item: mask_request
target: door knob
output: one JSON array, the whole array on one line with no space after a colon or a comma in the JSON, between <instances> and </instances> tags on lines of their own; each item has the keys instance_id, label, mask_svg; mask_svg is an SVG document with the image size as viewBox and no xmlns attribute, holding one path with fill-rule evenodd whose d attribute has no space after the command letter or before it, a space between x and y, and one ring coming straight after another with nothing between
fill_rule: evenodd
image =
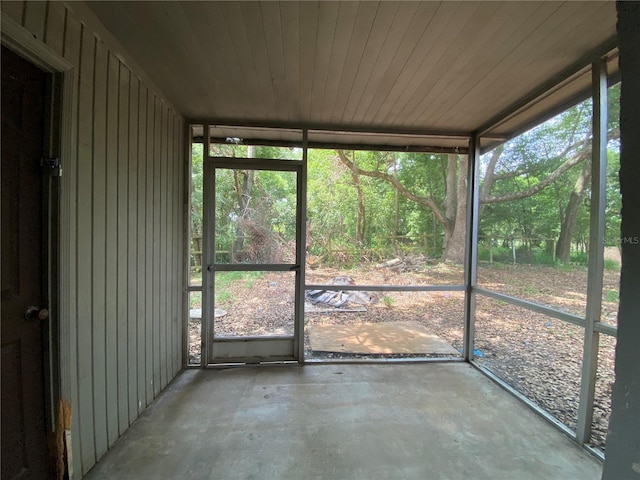
<instances>
[{"instance_id":1,"label":"door knob","mask_svg":"<svg viewBox=\"0 0 640 480\"><path fill-rule=\"evenodd\" d=\"M28 306L25 312L24 316L25 320L33 321L38 320L42 321L48 319L49 314L48 309L41 309L36 306Z\"/></svg>"}]
</instances>

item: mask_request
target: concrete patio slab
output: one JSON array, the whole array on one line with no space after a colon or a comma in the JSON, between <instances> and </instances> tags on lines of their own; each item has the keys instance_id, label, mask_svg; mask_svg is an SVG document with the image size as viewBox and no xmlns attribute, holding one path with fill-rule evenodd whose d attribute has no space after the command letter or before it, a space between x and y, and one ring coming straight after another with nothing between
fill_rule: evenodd
<instances>
[{"instance_id":1,"label":"concrete patio slab","mask_svg":"<svg viewBox=\"0 0 640 480\"><path fill-rule=\"evenodd\" d=\"M572 441L470 365L463 363L421 364L259 366L185 371L165 390L85 478L92 480L104 480L337 479L438 479L509 480L568 479L595 480L601 477L601 464Z\"/></svg>"}]
</instances>

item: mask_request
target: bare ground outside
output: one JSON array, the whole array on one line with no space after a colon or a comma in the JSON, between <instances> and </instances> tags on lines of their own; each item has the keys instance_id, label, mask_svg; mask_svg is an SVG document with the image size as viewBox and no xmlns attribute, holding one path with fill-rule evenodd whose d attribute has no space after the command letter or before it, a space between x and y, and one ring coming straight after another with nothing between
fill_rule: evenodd
<instances>
[{"instance_id":1,"label":"bare ground outside","mask_svg":"<svg viewBox=\"0 0 640 480\"><path fill-rule=\"evenodd\" d=\"M476 320L475 355L479 362L571 428L576 426L583 345L583 328L505 303L479 296ZM464 296L462 292L377 292L374 303L366 305L366 312L341 312L330 308L305 315L305 325L354 325L371 323L416 321L451 344L458 351L462 351ZM224 284L223 294L218 296L216 306L226 311L226 315L215 319L215 329L218 335L237 336L293 333L293 309L294 285L287 273L265 272L256 276L239 278ZM568 312L584 315L586 301L586 271L583 267L558 268L547 266L485 264L479 270L479 286L554 307ZM397 272L376 268L374 264L349 270L330 268L307 270L306 284L325 284L338 275L348 275L359 285L461 285L463 277L462 267L446 264L431 265L414 272ZM603 449L609 420L611 387L614 377L615 338L601 334L595 399L592 444ZM604 278L603 321L615 324L619 271L606 270ZM305 328L305 358L310 359L336 359L404 357L416 355L364 355L313 351ZM190 319L190 363L200 364L200 320ZM199 294L192 294L191 309L199 308Z\"/></svg>"}]
</instances>

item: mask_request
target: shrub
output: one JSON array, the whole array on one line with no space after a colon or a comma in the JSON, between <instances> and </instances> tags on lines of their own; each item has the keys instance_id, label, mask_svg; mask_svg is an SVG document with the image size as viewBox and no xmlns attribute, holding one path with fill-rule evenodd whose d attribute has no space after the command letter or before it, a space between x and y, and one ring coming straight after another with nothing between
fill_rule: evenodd
<instances>
[{"instance_id":1,"label":"shrub","mask_svg":"<svg viewBox=\"0 0 640 480\"><path fill-rule=\"evenodd\" d=\"M588 257L587 259L587 254L584 252L574 252L576 253L572 253L570 258L570 262L582 265L587 265Z\"/></svg>"},{"instance_id":2,"label":"shrub","mask_svg":"<svg viewBox=\"0 0 640 480\"><path fill-rule=\"evenodd\" d=\"M604 269L610 271L614 271L619 270L620 266L620 264L616 261L612 259L604 259Z\"/></svg>"}]
</instances>

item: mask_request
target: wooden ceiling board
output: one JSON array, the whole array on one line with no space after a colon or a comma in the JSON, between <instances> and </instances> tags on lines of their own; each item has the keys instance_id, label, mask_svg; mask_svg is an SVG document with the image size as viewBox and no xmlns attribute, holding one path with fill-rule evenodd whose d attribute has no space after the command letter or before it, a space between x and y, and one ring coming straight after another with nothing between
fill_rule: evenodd
<instances>
[{"instance_id":1,"label":"wooden ceiling board","mask_svg":"<svg viewBox=\"0 0 640 480\"><path fill-rule=\"evenodd\" d=\"M276 106L276 116L279 121L285 122L292 120L287 107L289 99L287 91L286 77L287 77L283 43L282 26L279 5L273 2L260 2L260 10L264 24L264 40L266 44L266 54L268 63L270 66L270 72L273 91L274 102Z\"/></svg>"},{"instance_id":2,"label":"wooden ceiling board","mask_svg":"<svg viewBox=\"0 0 640 480\"><path fill-rule=\"evenodd\" d=\"M252 2L241 2L240 4L246 32L251 32L247 36L249 46L255 70L260 87L261 97L266 104L268 110L273 111L277 120L281 120L285 117L286 103L276 101L273 78L267 47L264 20L262 14L261 1L256 5Z\"/></svg>"},{"instance_id":3,"label":"wooden ceiling board","mask_svg":"<svg viewBox=\"0 0 640 480\"><path fill-rule=\"evenodd\" d=\"M580 6L572 3L561 6L545 21L540 23L535 32L525 40L521 46L518 58L507 58L505 71L501 78L494 83L498 92L500 88L507 86L507 81L504 77L515 65L516 69L513 74L527 89L532 90L546 79L546 71L551 70L554 74L559 73L563 65L567 65L567 57L563 52L566 48L555 49L554 46L562 47L563 40L559 40L558 32L571 31L580 23Z\"/></svg>"},{"instance_id":4,"label":"wooden ceiling board","mask_svg":"<svg viewBox=\"0 0 640 480\"><path fill-rule=\"evenodd\" d=\"M344 110L346 106L354 84L363 53L373 29L373 24L375 20L380 4L376 2L359 2L358 8L352 33L347 51L347 55L340 74L340 80L337 93L333 107L333 111L329 120L330 123L341 124L344 122Z\"/></svg>"},{"instance_id":5,"label":"wooden ceiling board","mask_svg":"<svg viewBox=\"0 0 640 480\"><path fill-rule=\"evenodd\" d=\"M242 2L222 2L221 10L230 35L233 51L236 57L237 65L240 69L244 80L244 90L242 94L252 106L253 112L257 119L263 119L267 111L273 112L272 96L263 89L263 82L258 78L265 72L258 72L249 40L249 34L254 35L258 32L249 32L245 23L242 10ZM256 9L256 3L252 2L248 4ZM220 27L220 19L215 27Z\"/></svg>"},{"instance_id":6,"label":"wooden ceiling board","mask_svg":"<svg viewBox=\"0 0 640 480\"><path fill-rule=\"evenodd\" d=\"M604 5L605 11L601 8L594 11L590 16L591 20L587 20L578 26L574 27L572 31L575 38L581 41L581 49L576 52L577 56L581 51L591 51L597 48L599 42L594 39L599 38L603 38L607 33L607 23L600 19L612 18L612 13L615 13L615 6L611 4L609 5ZM542 64L545 60L541 54L537 59L531 60L524 72L532 77L535 81L535 88L531 89L533 91L537 90L540 86L545 84L549 80L549 76L540 74L538 65ZM547 68L547 72L552 72L552 77L556 76L564 70L570 62L576 60L556 52L553 56L554 63ZM538 115L538 111L525 109L520 112L521 119L516 121L515 124L524 124L528 123ZM555 95L557 102L562 103L562 97L568 98L574 94L570 87L566 87L565 93ZM549 45L549 51L563 50L563 40L559 39ZM548 100L546 104L549 108L553 108L553 106ZM609 23L609 26L615 30L615 23ZM587 78L585 81L588 88L590 80ZM593 37L589 34L592 32L595 34Z\"/></svg>"},{"instance_id":7,"label":"wooden ceiling board","mask_svg":"<svg viewBox=\"0 0 640 480\"><path fill-rule=\"evenodd\" d=\"M515 48L506 54L502 60L471 88L467 92L461 100L467 105L467 109L463 112L459 105L457 109L452 108L448 121L454 123L464 121L464 116L476 118L489 109L496 111L503 111L513 105L513 98L521 98L537 88L540 84L537 80L537 72L527 70L529 62L525 60L520 52L525 42L534 32L529 32L525 39L518 44L518 48ZM509 81L505 83L505 77L510 75L517 78L517 82ZM501 93L515 91L515 95L501 95ZM551 15L554 19L561 20L563 16Z\"/></svg>"},{"instance_id":8,"label":"wooden ceiling board","mask_svg":"<svg viewBox=\"0 0 640 480\"><path fill-rule=\"evenodd\" d=\"M570 37L576 40L569 43L564 39L555 37L548 45L548 55L535 51L532 45L529 67L530 71L536 71L536 67L547 57L551 58L556 62L550 69L554 74L560 72L584 51L590 51L596 49L601 42L597 38L607 38L607 33L612 27L615 36L615 20L610 23L603 21L606 17L615 19L615 6L612 2L604 5L590 4L584 8L580 9L581 16L575 14L562 26ZM541 82L546 78L540 75ZM591 11L590 16L585 14Z\"/></svg>"},{"instance_id":9,"label":"wooden ceiling board","mask_svg":"<svg viewBox=\"0 0 640 480\"><path fill-rule=\"evenodd\" d=\"M235 85L224 63L222 56L222 51L213 35L206 13L201 4L196 2L184 2L179 4L183 14L190 26L192 31L194 46L190 54L190 60L195 66L200 68L207 84L213 94L213 102L217 111L217 116L221 114L221 105L215 100L221 96L225 96L229 102L237 102L238 98L236 92Z\"/></svg>"},{"instance_id":10,"label":"wooden ceiling board","mask_svg":"<svg viewBox=\"0 0 640 480\"><path fill-rule=\"evenodd\" d=\"M226 20L222 5L216 2L201 4L208 25L208 29L215 43L211 48L217 48L220 52L221 63L214 64L214 68L223 69L227 72L232 85L223 98L219 99L217 107L220 112L219 116L224 118L231 115L231 105L235 116L242 117L255 113L250 109L251 99L247 98L249 89L246 78L243 74L240 63L230 31L231 26Z\"/></svg>"},{"instance_id":11,"label":"wooden ceiling board","mask_svg":"<svg viewBox=\"0 0 640 480\"><path fill-rule=\"evenodd\" d=\"M555 22L561 24L571 17L571 12L561 12L555 4L549 2L549 4L543 4L541 9L536 12L538 17L537 21L521 19L519 30L525 34L515 38L519 46L502 56L511 58L507 61L497 65L489 73L489 78L485 78L477 84L474 93L477 99L468 97L469 107L465 112L465 118L474 120L473 124L477 124L477 118L489 109L499 107L506 108L512 101L513 97L517 98L525 95L539 84L536 80L537 71L527 71L528 56L527 52L531 49L530 39L539 32L541 25L553 23L556 30ZM518 82L511 82L507 85L500 85L505 76L518 77ZM450 117L452 122L465 121L460 116L461 107L456 118Z\"/></svg>"},{"instance_id":12,"label":"wooden ceiling board","mask_svg":"<svg viewBox=\"0 0 640 480\"><path fill-rule=\"evenodd\" d=\"M483 79L484 84L492 95L497 95L505 90L508 85L512 85L512 81L505 84L506 76L511 71L513 76L519 77L518 87L525 89L531 88L530 73L526 70L530 63L530 59L527 54L532 48L532 41L543 48L549 37L548 32L558 31L571 17L573 13L570 9L563 9L561 5L550 2L544 3L536 13L536 17L525 23L521 19L519 28L524 34L517 39L517 46L505 55L495 69L489 72L489 78Z\"/></svg>"},{"instance_id":13,"label":"wooden ceiling board","mask_svg":"<svg viewBox=\"0 0 640 480\"><path fill-rule=\"evenodd\" d=\"M311 101L309 111L309 116L313 116L313 112L320 112L324 101L326 87L328 80L329 67L333 50L333 39L335 38L337 21L340 6L339 2L323 2L319 4L315 44L316 55L314 59L313 74L313 78L311 90ZM317 48L321 46L326 48Z\"/></svg>"},{"instance_id":14,"label":"wooden ceiling board","mask_svg":"<svg viewBox=\"0 0 640 480\"><path fill-rule=\"evenodd\" d=\"M357 69L367 42L371 32L372 27L379 5L377 2L359 2L358 9L344 64L340 76L340 80L335 101L330 119L330 123L340 124L344 122L343 116L344 112L344 108L348 100L357 73Z\"/></svg>"},{"instance_id":15,"label":"wooden ceiling board","mask_svg":"<svg viewBox=\"0 0 640 480\"><path fill-rule=\"evenodd\" d=\"M526 103L526 106L516 111L494 126L488 133L495 136L508 139L532 128L541 122L552 117L578 102L590 97L591 93L591 71L588 66L567 78L567 79L538 97ZM617 52L609 52L607 63L607 70L610 75L610 85L619 82L619 69ZM495 144L495 141L483 142L483 150L488 145Z\"/></svg>"},{"instance_id":16,"label":"wooden ceiling board","mask_svg":"<svg viewBox=\"0 0 640 480\"><path fill-rule=\"evenodd\" d=\"M615 36L615 4L611 2L355 2L118 2L98 1L85 4L126 51L120 53L133 59L184 117L242 124L291 125L377 131L471 132L488 124L578 61L590 61L586 56ZM536 108L503 125L525 125L531 115L539 115L582 89L577 84L536 103Z\"/></svg>"},{"instance_id":17,"label":"wooden ceiling board","mask_svg":"<svg viewBox=\"0 0 640 480\"><path fill-rule=\"evenodd\" d=\"M504 60L483 79L470 94L481 100L476 102L470 100L470 106L467 113L470 118L476 119L490 109L501 111L505 109L517 99L534 90L548 78L551 71L553 76L560 72L563 66L567 66L567 60L562 53L563 48L552 48L561 46L562 32L572 31L579 22L580 13L586 6L571 2L559 6L551 3L542 5L544 15L536 22L536 28L525 37L518 47L504 57ZM460 110L457 116L452 116L451 122L462 121ZM504 94L513 90L515 94ZM561 51L553 53L557 49Z\"/></svg>"},{"instance_id":18,"label":"wooden ceiling board","mask_svg":"<svg viewBox=\"0 0 640 480\"><path fill-rule=\"evenodd\" d=\"M136 53L131 52L135 58L144 59L145 65L149 65L152 72L153 79L162 92L170 92L169 97L174 104L182 109L194 109L202 100L202 96L209 97L210 93L206 86L201 80L201 76L193 81L188 89L175 89L174 86L183 82L185 72L189 72L188 56L183 55L184 51L179 43L173 40L171 22L161 5L156 8L150 10L135 2L123 2L118 4L125 10L113 20L118 24L122 23L122 29L126 28L125 39L131 35L144 37L155 48L149 49L141 48L141 43L135 42ZM136 19L146 15L146 22L140 22ZM130 22L122 21L131 18Z\"/></svg>"},{"instance_id":19,"label":"wooden ceiling board","mask_svg":"<svg viewBox=\"0 0 640 480\"><path fill-rule=\"evenodd\" d=\"M336 93L338 88L338 79L334 79L330 78L331 72L331 64L333 56L336 53L334 49L334 39L339 35L338 31L338 17L340 13L341 2L322 2L319 6L317 18L318 23L315 31L316 35L315 44L315 55L313 69L313 79L311 91L311 102L309 111L312 116L321 115L326 96L327 86L330 82L334 82ZM355 15L348 17L355 19Z\"/></svg>"},{"instance_id":20,"label":"wooden ceiling board","mask_svg":"<svg viewBox=\"0 0 640 480\"><path fill-rule=\"evenodd\" d=\"M402 64L391 68L398 68L401 73L392 88L380 104L373 103L366 115L371 119L369 124L393 124L395 119L401 119L410 95L417 91L424 79L424 72L428 71L431 59L446 47L445 43L451 39L445 37L449 24L457 15L461 4L454 2L447 2L439 4L435 4L436 10L424 27L423 33L413 46L410 43L404 47L409 54L406 58L402 59Z\"/></svg>"},{"instance_id":21,"label":"wooden ceiling board","mask_svg":"<svg viewBox=\"0 0 640 480\"><path fill-rule=\"evenodd\" d=\"M375 64L371 66L372 71L367 83L362 89L359 102L350 119L352 123L364 124L367 119L366 113L380 91L388 92L395 82L396 72L391 70L392 63L401 50L401 45L411 28L407 28L416 17L421 4L416 2L405 4L393 2L397 8L390 27L377 56ZM433 7L432 12L436 9Z\"/></svg>"},{"instance_id":22,"label":"wooden ceiling board","mask_svg":"<svg viewBox=\"0 0 640 480\"><path fill-rule=\"evenodd\" d=\"M450 29L457 32L456 36L446 43L447 47L433 63L429 73L424 82L409 100L403 121L410 124L417 124L430 121L428 120L447 106L441 98L443 89L447 88L453 90L455 85L464 79L474 75L476 71L477 60L481 57L481 47L487 31L503 23L504 10L496 3L489 2L483 4L479 3L475 5L477 9L473 10L469 7L462 9L467 15L458 14L457 19L461 22ZM483 29L476 29L477 25L483 25ZM442 74L447 71L447 75Z\"/></svg>"},{"instance_id":23,"label":"wooden ceiling board","mask_svg":"<svg viewBox=\"0 0 640 480\"><path fill-rule=\"evenodd\" d=\"M197 85L197 90L201 104L204 97L206 103L213 106L216 111L216 99L224 95L213 69L207 59L208 48L204 49L193 28L191 21L184 11L183 4L176 2L162 2L161 6L164 11L165 31L173 31L172 38L177 39L173 43L177 50L176 54L182 61L178 66L194 76L194 81Z\"/></svg>"},{"instance_id":24,"label":"wooden ceiling board","mask_svg":"<svg viewBox=\"0 0 640 480\"><path fill-rule=\"evenodd\" d=\"M387 37L394 20L399 4L395 2L383 2L379 6L372 24L370 32L357 64L355 77L342 113L342 121L346 123L352 123L355 111L361 101L363 91L371 79L372 75L379 75L379 69L383 68L379 61L379 56L381 51L387 42Z\"/></svg>"},{"instance_id":25,"label":"wooden ceiling board","mask_svg":"<svg viewBox=\"0 0 640 480\"><path fill-rule=\"evenodd\" d=\"M586 91L590 91L591 83L591 74L590 70L586 70L583 74L579 75L561 89L533 102L527 106L527 115L523 117L519 115L514 116L513 119L502 123L499 128L494 129L491 133L508 135L515 130L521 130L523 127L523 119L529 116L533 118L543 114L549 107L568 95L572 98L580 96L580 94Z\"/></svg>"},{"instance_id":26,"label":"wooden ceiling board","mask_svg":"<svg viewBox=\"0 0 640 480\"><path fill-rule=\"evenodd\" d=\"M300 96L299 71L300 67L300 49L299 4L295 3L289 4L279 4L279 8L282 27L282 32L283 52L285 64L285 83L287 94L287 102L288 121L295 122L299 119L300 104L299 100Z\"/></svg>"},{"instance_id":27,"label":"wooden ceiling board","mask_svg":"<svg viewBox=\"0 0 640 480\"><path fill-rule=\"evenodd\" d=\"M430 91L425 93L422 99L416 98L415 103L416 107L413 113L409 113L407 121L413 123L424 123L438 124L440 119L447 118L454 104L458 104L458 99L482 77L484 73L490 71L494 66L491 59L504 54L508 48L509 41L513 41L513 37L518 31L518 23L513 21L516 14L527 19L527 11L537 8L534 3L512 3L499 7L494 3L487 4L473 19L471 28L466 30L466 35L471 36L471 41L461 51L459 55L454 55L455 61L448 69L455 74L453 78L441 75L437 82ZM452 122L441 122L446 125L452 125ZM462 104L460 108L466 110L466 105Z\"/></svg>"},{"instance_id":28,"label":"wooden ceiling board","mask_svg":"<svg viewBox=\"0 0 640 480\"><path fill-rule=\"evenodd\" d=\"M512 54L534 27L533 15L539 14L542 5L538 2L516 2L505 5L506 9L511 10L510 15L505 20L503 25L494 29L484 48L483 61L477 65L473 74L468 76L455 90L451 90L446 98L448 107L441 117L434 117L431 121L455 124L459 121L464 121L471 104L479 98L479 85L490 85L491 81L486 78L496 71L505 58ZM523 17L522 23L517 21L517 17ZM480 27L483 31L486 27Z\"/></svg>"},{"instance_id":29,"label":"wooden ceiling board","mask_svg":"<svg viewBox=\"0 0 640 480\"><path fill-rule=\"evenodd\" d=\"M403 124L415 124L416 120L411 119L416 116L417 105L434 91L444 75L446 76L445 82L452 81L461 73L451 69L457 57L466 49L472 40L476 20L485 10L484 4L478 2L467 5L463 4L455 15L448 21L444 31L439 38L416 78L416 81L411 91L405 94L405 106L401 115L387 121L396 126ZM442 125L445 130L452 127ZM417 114L421 115L424 111L420 110Z\"/></svg>"},{"instance_id":30,"label":"wooden ceiling board","mask_svg":"<svg viewBox=\"0 0 640 480\"><path fill-rule=\"evenodd\" d=\"M331 53L330 60L327 72L327 79L325 87L323 103L319 111L319 115L320 123L326 124L337 123L337 119L332 116L340 84L341 76L346 60L348 51L344 46L349 43L354 31L354 27L358 12L358 4L355 2L337 2L339 7L338 17L336 23L335 35L331 45Z\"/></svg>"},{"instance_id":31,"label":"wooden ceiling board","mask_svg":"<svg viewBox=\"0 0 640 480\"><path fill-rule=\"evenodd\" d=\"M426 57L436 38L438 24L436 14L440 14L445 10L458 8L453 4L443 5L433 2L422 2L413 16L407 24L406 31L397 49L394 53L390 63L386 68L384 74L371 99L367 101L361 118L367 119L364 124L374 124L378 119L387 117L389 109L398 108L396 102L404 90L420 64L418 58ZM414 58L413 62L409 62L410 58Z\"/></svg>"},{"instance_id":32,"label":"wooden ceiling board","mask_svg":"<svg viewBox=\"0 0 640 480\"><path fill-rule=\"evenodd\" d=\"M239 104L241 99L237 95L234 83L222 58L223 51L218 45L214 36L202 4L197 2L183 2L180 6L189 23L198 46L194 50L194 60L197 64L205 66L201 69L206 76L208 83L214 91L214 96L219 99L222 96L226 97L227 101ZM215 107L218 111L217 101Z\"/></svg>"},{"instance_id":33,"label":"wooden ceiling board","mask_svg":"<svg viewBox=\"0 0 640 480\"><path fill-rule=\"evenodd\" d=\"M317 52L316 46L319 11L319 4L315 2L302 2L300 6L300 46L299 89L300 95L299 99L300 103L299 118L304 121L311 117L311 99L312 95L314 74L314 68Z\"/></svg>"}]
</instances>

